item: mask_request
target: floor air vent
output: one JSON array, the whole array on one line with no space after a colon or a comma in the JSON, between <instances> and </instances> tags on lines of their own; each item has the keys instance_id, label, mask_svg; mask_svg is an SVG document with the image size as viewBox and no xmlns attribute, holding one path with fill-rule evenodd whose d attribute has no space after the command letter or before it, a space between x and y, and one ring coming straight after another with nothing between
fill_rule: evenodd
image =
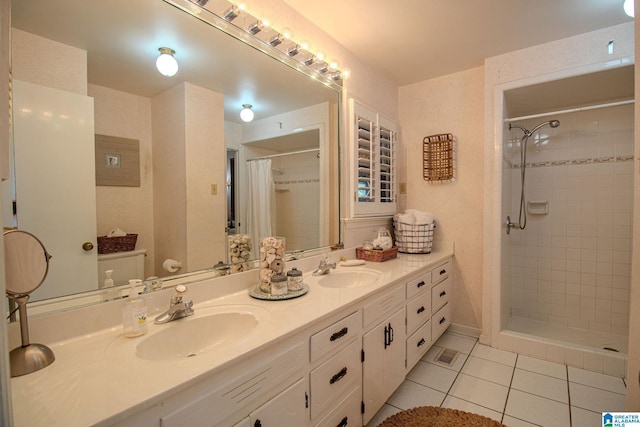
<instances>
[{"instance_id":1,"label":"floor air vent","mask_svg":"<svg viewBox=\"0 0 640 427\"><path fill-rule=\"evenodd\" d=\"M434 360L436 362L448 365L452 365L458 357L459 352L452 349L444 348L437 354Z\"/></svg>"}]
</instances>

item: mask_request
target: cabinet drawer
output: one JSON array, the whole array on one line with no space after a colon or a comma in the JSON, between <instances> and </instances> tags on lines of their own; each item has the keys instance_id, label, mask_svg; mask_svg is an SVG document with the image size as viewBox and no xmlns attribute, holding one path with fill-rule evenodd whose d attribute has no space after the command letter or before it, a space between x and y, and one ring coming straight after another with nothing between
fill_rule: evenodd
<instances>
[{"instance_id":1,"label":"cabinet drawer","mask_svg":"<svg viewBox=\"0 0 640 427\"><path fill-rule=\"evenodd\" d=\"M310 375L310 383L311 415L312 419L328 412L329 409L335 406L336 400L343 396L356 386L361 383L362 374L360 341L354 341L344 349L312 371Z\"/></svg>"},{"instance_id":2,"label":"cabinet drawer","mask_svg":"<svg viewBox=\"0 0 640 427\"><path fill-rule=\"evenodd\" d=\"M436 284L448 277L449 277L449 272L451 264L451 261L447 261L447 262L436 267L431 270L431 283Z\"/></svg>"},{"instance_id":3,"label":"cabinet drawer","mask_svg":"<svg viewBox=\"0 0 640 427\"><path fill-rule=\"evenodd\" d=\"M362 399L360 387L357 387L324 418L313 426L316 427L359 427L362 425L361 404L361 399Z\"/></svg>"},{"instance_id":4,"label":"cabinet drawer","mask_svg":"<svg viewBox=\"0 0 640 427\"><path fill-rule=\"evenodd\" d=\"M411 335L414 331L431 318L431 292L426 292L416 297L407 304L407 335Z\"/></svg>"},{"instance_id":5,"label":"cabinet drawer","mask_svg":"<svg viewBox=\"0 0 640 427\"><path fill-rule=\"evenodd\" d=\"M366 327L376 321L388 316L401 305L405 303L405 291L402 287L398 287L391 292L386 294L372 303L364 307L363 312L363 318L364 326Z\"/></svg>"},{"instance_id":6,"label":"cabinet drawer","mask_svg":"<svg viewBox=\"0 0 640 427\"><path fill-rule=\"evenodd\" d=\"M429 289L431 284L431 272L429 271L410 281L406 285L406 293L407 299L410 299L416 295Z\"/></svg>"},{"instance_id":7,"label":"cabinet drawer","mask_svg":"<svg viewBox=\"0 0 640 427\"><path fill-rule=\"evenodd\" d=\"M433 341L437 340L447 328L451 322L450 304L446 304L445 306L441 308L438 312L433 315L431 320L432 326L432 337L431 337Z\"/></svg>"},{"instance_id":8,"label":"cabinet drawer","mask_svg":"<svg viewBox=\"0 0 640 427\"><path fill-rule=\"evenodd\" d=\"M414 333L406 340L407 366L407 371L411 370L413 367L427 351L431 346L432 342L431 337L431 322L427 322Z\"/></svg>"},{"instance_id":9,"label":"cabinet drawer","mask_svg":"<svg viewBox=\"0 0 640 427\"><path fill-rule=\"evenodd\" d=\"M451 278L446 278L446 279L432 288L431 294L432 312L436 311L443 306L449 301L452 289L452 282Z\"/></svg>"},{"instance_id":10,"label":"cabinet drawer","mask_svg":"<svg viewBox=\"0 0 640 427\"><path fill-rule=\"evenodd\" d=\"M341 346L357 336L362 327L361 312L358 311L354 313L311 336L310 343L310 358L311 362L317 360L324 355L329 353L335 349Z\"/></svg>"}]
</instances>

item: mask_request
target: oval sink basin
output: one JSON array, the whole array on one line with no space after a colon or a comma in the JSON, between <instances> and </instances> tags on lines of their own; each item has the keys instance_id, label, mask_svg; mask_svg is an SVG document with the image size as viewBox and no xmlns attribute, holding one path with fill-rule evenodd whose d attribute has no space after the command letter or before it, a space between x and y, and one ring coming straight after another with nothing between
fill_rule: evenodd
<instances>
[{"instance_id":1,"label":"oval sink basin","mask_svg":"<svg viewBox=\"0 0 640 427\"><path fill-rule=\"evenodd\" d=\"M136 356L143 359L156 361L177 360L196 356L217 347L237 342L252 332L259 325L259 320L253 313L243 312L225 312L198 317L176 320L166 325L166 329L157 332L140 342L136 347Z\"/></svg>"},{"instance_id":2,"label":"oval sink basin","mask_svg":"<svg viewBox=\"0 0 640 427\"><path fill-rule=\"evenodd\" d=\"M325 287L336 288L349 288L369 285L377 281L383 274L375 270L361 269L356 270L332 270L328 275L322 276L318 276L318 284Z\"/></svg>"}]
</instances>

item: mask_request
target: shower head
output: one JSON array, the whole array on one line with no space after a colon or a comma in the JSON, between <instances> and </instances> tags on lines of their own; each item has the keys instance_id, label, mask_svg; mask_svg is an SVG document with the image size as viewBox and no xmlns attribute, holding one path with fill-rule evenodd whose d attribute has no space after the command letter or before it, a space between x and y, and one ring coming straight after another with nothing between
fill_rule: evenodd
<instances>
[{"instance_id":1,"label":"shower head","mask_svg":"<svg viewBox=\"0 0 640 427\"><path fill-rule=\"evenodd\" d=\"M521 125L513 124L509 123L509 130L513 129L511 128L516 128L521 129L524 133L526 137L528 137L541 128L548 125L552 128L556 128L560 126L560 124L559 120L552 120L541 123L535 127L530 131L522 126Z\"/></svg>"}]
</instances>

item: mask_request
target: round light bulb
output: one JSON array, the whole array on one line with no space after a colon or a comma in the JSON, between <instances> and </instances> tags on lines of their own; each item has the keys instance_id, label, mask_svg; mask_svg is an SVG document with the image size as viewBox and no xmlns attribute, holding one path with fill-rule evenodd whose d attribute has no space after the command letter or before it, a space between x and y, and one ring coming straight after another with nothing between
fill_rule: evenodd
<instances>
[{"instance_id":1,"label":"round light bulb","mask_svg":"<svg viewBox=\"0 0 640 427\"><path fill-rule=\"evenodd\" d=\"M254 113L251 108L252 108L252 105L248 104L243 104L243 108L240 113L240 118L245 122L251 122L254 118Z\"/></svg>"},{"instance_id":2,"label":"round light bulb","mask_svg":"<svg viewBox=\"0 0 640 427\"><path fill-rule=\"evenodd\" d=\"M156 66L159 72L163 75L169 77L174 76L177 72L179 67L177 62L174 56L175 52L174 50L167 48L158 48L161 53L158 57L156 61Z\"/></svg>"},{"instance_id":3,"label":"round light bulb","mask_svg":"<svg viewBox=\"0 0 640 427\"><path fill-rule=\"evenodd\" d=\"M634 0L625 0L623 6L625 12L628 16L633 17L634 17Z\"/></svg>"},{"instance_id":4,"label":"round light bulb","mask_svg":"<svg viewBox=\"0 0 640 427\"><path fill-rule=\"evenodd\" d=\"M343 80L344 80L348 79L351 75L351 73L350 69L346 68L348 69L343 69L341 72L341 76Z\"/></svg>"}]
</instances>

